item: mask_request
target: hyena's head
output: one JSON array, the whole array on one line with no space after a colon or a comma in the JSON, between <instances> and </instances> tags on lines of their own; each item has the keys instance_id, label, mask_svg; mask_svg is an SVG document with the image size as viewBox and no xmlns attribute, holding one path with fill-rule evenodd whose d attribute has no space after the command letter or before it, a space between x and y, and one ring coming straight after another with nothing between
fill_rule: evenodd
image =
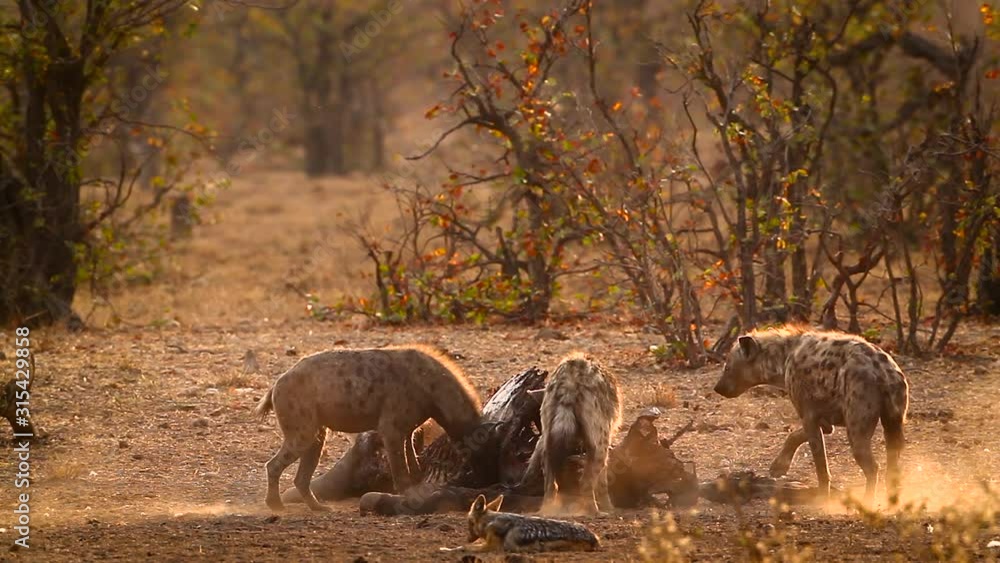
<instances>
[{"instance_id":1,"label":"hyena's head","mask_svg":"<svg viewBox=\"0 0 1000 563\"><path fill-rule=\"evenodd\" d=\"M745 335L740 337L729 353L720 378L714 388L715 392L727 398L737 397L752 387L763 382L765 378L763 361L760 344L752 335Z\"/></svg>"},{"instance_id":2,"label":"hyena's head","mask_svg":"<svg viewBox=\"0 0 1000 563\"><path fill-rule=\"evenodd\" d=\"M484 518L490 511L498 511L503 501L503 495L500 495L488 504L484 495L480 494L473 503L468 514L469 542L471 543L484 536L485 528L489 521Z\"/></svg>"}]
</instances>

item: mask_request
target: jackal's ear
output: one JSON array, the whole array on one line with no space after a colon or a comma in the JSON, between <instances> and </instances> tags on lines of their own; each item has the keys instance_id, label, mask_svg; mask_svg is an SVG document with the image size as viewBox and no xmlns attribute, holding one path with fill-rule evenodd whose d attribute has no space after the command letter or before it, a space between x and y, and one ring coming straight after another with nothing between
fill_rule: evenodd
<instances>
[{"instance_id":1,"label":"jackal's ear","mask_svg":"<svg viewBox=\"0 0 1000 563\"><path fill-rule=\"evenodd\" d=\"M503 495L499 495L498 497L493 500L493 501L486 505L486 510L499 511L500 508L504 499Z\"/></svg>"},{"instance_id":2,"label":"jackal's ear","mask_svg":"<svg viewBox=\"0 0 1000 563\"><path fill-rule=\"evenodd\" d=\"M472 507L472 511L477 512L481 512L485 511L486 507L486 497L480 493L473 503Z\"/></svg>"},{"instance_id":3,"label":"jackal's ear","mask_svg":"<svg viewBox=\"0 0 1000 563\"><path fill-rule=\"evenodd\" d=\"M739 337L738 341L744 356L748 358L751 358L757 354L760 350L759 343L752 336L747 335Z\"/></svg>"}]
</instances>

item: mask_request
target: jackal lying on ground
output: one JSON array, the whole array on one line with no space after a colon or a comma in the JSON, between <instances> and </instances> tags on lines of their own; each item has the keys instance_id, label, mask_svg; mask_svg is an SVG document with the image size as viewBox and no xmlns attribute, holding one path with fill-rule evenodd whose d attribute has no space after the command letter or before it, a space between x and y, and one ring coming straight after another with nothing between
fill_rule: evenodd
<instances>
[{"instance_id":1,"label":"jackal lying on ground","mask_svg":"<svg viewBox=\"0 0 1000 563\"><path fill-rule=\"evenodd\" d=\"M588 513L613 510L608 490L607 464L611 441L621 422L622 406L616 378L590 357L576 351L562 360L547 383L541 405L541 434L522 481L527 482L536 477L539 470L543 471L545 485L543 511L557 510L562 499L558 498L560 486L559 479L566 474L565 467L567 460L578 451L583 450L585 460L578 493L582 509Z\"/></svg>"},{"instance_id":2,"label":"jackal lying on ground","mask_svg":"<svg viewBox=\"0 0 1000 563\"><path fill-rule=\"evenodd\" d=\"M255 414L262 418L273 409L284 436L282 447L266 465L268 484L266 502L275 511L283 507L278 488L280 476L289 465L298 459L299 465L294 482L305 503L313 510L324 510L310 489L310 482L324 445L325 429L354 433L377 429L382 438L396 491L401 493L411 485L411 474L419 473L412 441L413 431L431 417L459 444L478 427L482 415L479 397L457 366L440 354L423 347L394 347L382 349L339 350L323 352L303 358L277 380L256 407Z\"/></svg>"},{"instance_id":3,"label":"jackal lying on ground","mask_svg":"<svg viewBox=\"0 0 1000 563\"><path fill-rule=\"evenodd\" d=\"M872 451L871 440L877 424L881 421L887 449L887 488L892 496L898 493L900 472L899 461L904 442L903 425L908 407L908 382L902 371L889 354L858 336L841 333L787 327L751 333L740 337L730 353L715 391L727 398L736 397L755 385L767 384L786 389L804 427L789 435L781 452L771 466L771 474L777 477L785 474L799 446L808 441L813 455L821 493L829 495L830 478L823 434L830 434L834 426L846 426L852 454L866 476L865 498L872 501L877 482L878 468Z\"/></svg>"},{"instance_id":4,"label":"jackal lying on ground","mask_svg":"<svg viewBox=\"0 0 1000 563\"><path fill-rule=\"evenodd\" d=\"M470 546L453 549L442 548L442 551L490 551L513 552L570 551L594 551L600 547L600 540L585 526L572 522L520 515L511 513L498 512L503 500L502 494L487 505L485 496L479 495L473 503L468 514L469 538ZM481 539L482 543L471 543Z\"/></svg>"}]
</instances>

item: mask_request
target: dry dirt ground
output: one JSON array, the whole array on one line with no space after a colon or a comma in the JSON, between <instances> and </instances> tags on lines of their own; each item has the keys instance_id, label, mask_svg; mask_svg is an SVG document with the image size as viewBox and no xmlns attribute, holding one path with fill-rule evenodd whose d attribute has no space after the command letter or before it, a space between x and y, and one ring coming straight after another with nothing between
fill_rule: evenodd
<instances>
[{"instance_id":1,"label":"dry dirt ground","mask_svg":"<svg viewBox=\"0 0 1000 563\"><path fill-rule=\"evenodd\" d=\"M329 514L312 514L297 506L276 518L263 506L264 464L281 442L273 417L262 423L252 418L251 407L276 376L303 355L336 346L379 346L421 341L452 353L481 392L532 364L552 370L562 354L579 347L597 353L619 376L625 389L626 421L651 403L667 406L657 426L669 434L693 418L696 428L673 446L680 458L694 462L702 479L733 469L765 470L796 420L786 399L761 393L725 401L711 392L719 366L693 370L659 364L648 349L658 338L628 324L590 321L558 325L567 340L537 339L539 328L514 326L390 328L360 322L326 323L307 318L301 297L285 288L286 281L329 295L348 289L366 267L336 227L349 203L360 204L372 193L361 179L310 182L292 173L273 172L238 180L220 199L192 240L176 245L170 267L151 285L129 289L114 301L123 323L107 324L109 312L103 308L89 318L90 328L77 334L54 328L31 333L38 369L30 407L47 438L31 448L31 549L12 551L14 459L10 442L0 442L0 544L0 560L35 561L155 560L256 561L458 561L461 557L437 551L465 541L464 514L388 518L359 516L356 501L343 501ZM958 336L956 357L930 360L898 359L911 378L911 409L904 462L907 501L926 501L933 510L956 503L976 503L982 480L997 485L1000 463L995 391L1000 385L1000 327L970 325ZM906 561L923 558L936 533L923 528L907 537L891 514L884 526L873 526L845 508L796 507L792 517L778 525L790 549L810 549L817 560L881 560L897 554ZM741 527L760 536L775 519L767 502L756 501L738 510L702 500L694 510L675 514L680 531L693 536L690 556L699 560L745 560L747 552L738 539ZM600 553L539 557L535 560L633 560L651 519L650 510L629 510L588 522L605 542ZM841 430L827 440L835 487L856 489L864 483ZM345 451L350 437L337 434L328 439L320 470L331 465ZM793 465L791 476L812 484L815 479L809 456L803 450ZM261 373L243 375L241 358L250 349L259 357ZM0 348L12 364L12 333L6 332ZM974 539L981 557L991 557L984 537ZM875 452L885 459L879 430ZM282 488L291 486L292 470L285 472Z\"/></svg>"}]
</instances>

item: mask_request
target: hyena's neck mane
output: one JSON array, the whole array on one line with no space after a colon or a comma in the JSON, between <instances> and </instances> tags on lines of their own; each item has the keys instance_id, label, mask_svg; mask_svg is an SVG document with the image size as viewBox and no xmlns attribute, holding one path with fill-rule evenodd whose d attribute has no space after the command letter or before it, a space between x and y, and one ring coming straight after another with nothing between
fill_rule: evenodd
<instances>
[{"instance_id":1,"label":"hyena's neck mane","mask_svg":"<svg viewBox=\"0 0 1000 563\"><path fill-rule=\"evenodd\" d=\"M422 346L406 346L431 358L433 368L427 371L427 388L431 391L437 414L434 419L452 439L461 439L481 423L481 402L478 394L460 368L444 355L431 348Z\"/></svg>"},{"instance_id":2,"label":"hyena's neck mane","mask_svg":"<svg viewBox=\"0 0 1000 563\"><path fill-rule=\"evenodd\" d=\"M784 327L753 332L752 335L760 346L761 361L764 379L763 383L783 388L785 383L785 364L788 357L800 342L807 329L793 325Z\"/></svg>"}]
</instances>

